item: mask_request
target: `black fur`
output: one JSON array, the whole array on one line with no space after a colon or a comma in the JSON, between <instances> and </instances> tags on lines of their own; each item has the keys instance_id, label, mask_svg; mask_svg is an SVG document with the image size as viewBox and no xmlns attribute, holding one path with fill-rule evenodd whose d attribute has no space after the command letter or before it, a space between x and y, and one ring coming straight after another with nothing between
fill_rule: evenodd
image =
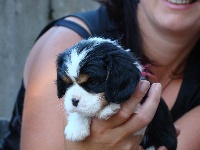
<instances>
[{"instance_id":1,"label":"black fur","mask_svg":"<svg viewBox=\"0 0 200 150\"><path fill-rule=\"evenodd\" d=\"M177 139L176 132L172 118L168 108L164 100L161 97L161 99L154 117L150 124L148 126L146 130L145 135L141 144L143 147L145 149L153 145L157 150L160 146L164 146L169 150L176 150L177 148ZM142 103L144 102L147 97L148 92L144 98L143 97Z\"/></svg>"},{"instance_id":2,"label":"black fur","mask_svg":"<svg viewBox=\"0 0 200 150\"><path fill-rule=\"evenodd\" d=\"M63 97L67 88L71 85L67 85L63 80L62 77L68 69L64 62L70 61L70 57L71 50L78 47L77 51L78 55L86 49L92 49L92 51L89 51L86 56L85 59L80 62L80 71L81 73L90 75L90 80L88 80L92 82L87 82L81 85L85 90L91 93L100 93L104 92L107 103L113 102L111 103L122 103L130 98L136 87L140 79L140 72L134 63L138 60L130 53L129 53L120 47L105 41L103 44L99 44L94 46L96 41L92 41L88 42L87 40L83 40L83 41L74 46L70 49L59 55L57 61L57 81L58 97L61 98Z\"/></svg>"},{"instance_id":3,"label":"black fur","mask_svg":"<svg viewBox=\"0 0 200 150\"><path fill-rule=\"evenodd\" d=\"M93 74L96 74L97 77L102 76L103 78L98 80L102 83L103 82L104 84L101 92L104 92L106 100L109 104L110 102L115 103L121 103L129 99L136 87L140 79L140 72L138 68L133 64L137 59L127 52L113 44L104 42L106 43L98 45L90 52L89 52L84 61L82 65L81 72L83 72L89 69L90 69L87 73L91 73L91 68L93 68ZM95 90L94 86L92 90ZM94 91L95 93L98 91ZM131 73L136 72L133 74Z\"/></svg>"},{"instance_id":4,"label":"black fur","mask_svg":"<svg viewBox=\"0 0 200 150\"><path fill-rule=\"evenodd\" d=\"M66 90L70 85L66 83L63 79L63 75L67 73L64 72L68 70L68 69L64 62L68 61L66 60L69 59L70 55L70 51L64 51L66 52L62 53L58 56L56 64L57 64L57 82L56 80L57 88L57 94L58 98L62 98L65 94Z\"/></svg>"},{"instance_id":5,"label":"black fur","mask_svg":"<svg viewBox=\"0 0 200 150\"><path fill-rule=\"evenodd\" d=\"M97 40L83 40L76 45L71 48L58 56L57 63L57 82L58 96L59 98L63 97L67 88L71 85L66 83L63 79L63 77L68 69L66 65L66 61L71 61L70 55L72 50L76 49L77 53L79 54L88 49L88 52L84 59L80 62L79 67L80 73L89 75L90 76L89 80L81 85L85 90L91 93L105 93L105 98L108 103L122 103L129 99L136 87L140 79L140 71L134 63L138 61L134 55L126 51L121 47L118 44L107 41L105 41L99 44ZM143 142L141 143L145 149L153 145L157 148L160 146L166 146L168 150L176 150L177 142L176 131L172 120L167 106L163 100L161 100L154 118L147 128Z\"/></svg>"}]
</instances>

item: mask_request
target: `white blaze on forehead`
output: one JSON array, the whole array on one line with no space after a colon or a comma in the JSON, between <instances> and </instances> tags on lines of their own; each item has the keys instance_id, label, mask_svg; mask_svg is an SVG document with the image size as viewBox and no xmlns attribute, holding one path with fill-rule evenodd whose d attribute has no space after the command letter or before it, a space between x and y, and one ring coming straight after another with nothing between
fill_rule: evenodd
<instances>
[{"instance_id":1,"label":"white blaze on forehead","mask_svg":"<svg viewBox=\"0 0 200 150\"><path fill-rule=\"evenodd\" d=\"M93 38L89 38L88 41L92 41L101 43L102 42L109 42L113 43L114 42L109 39L106 39L98 37L91 37Z\"/></svg>"},{"instance_id":2,"label":"white blaze on forehead","mask_svg":"<svg viewBox=\"0 0 200 150\"><path fill-rule=\"evenodd\" d=\"M106 39L98 37L92 37L87 40L87 41L92 43L91 47L87 47L89 48L82 51L82 52L78 54L77 51L78 51L78 47L75 48L71 50L71 60L67 62L66 61L67 68L68 66L68 71L66 72L69 77L70 77L73 81L76 76L77 78L79 74L80 64L80 63L85 57L89 51L93 50L94 47L102 43L107 42L111 43L112 44L118 46L116 47L120 47L116 41L113 41L109 39ZM81 42L85 42L84 40Z\"/></svg>"},{"instance_id":3,"label":"white blaze on forehead","mask_svg":"<svg viewBox=\"0 0 200 150\"><path fill-rule=\"evenodd\" d=\"M74 77L78 77L79 73L80 66L80 62L84 59L87 53L87 52L88 51L84 50L80 53L78 55L77 50L75 47L74 49L72 49L70 58L71 56L71 61L67 62L68 72L67 70L68 77L69 75L71 79L74 79Z\"/></svg>"}]
</instances>

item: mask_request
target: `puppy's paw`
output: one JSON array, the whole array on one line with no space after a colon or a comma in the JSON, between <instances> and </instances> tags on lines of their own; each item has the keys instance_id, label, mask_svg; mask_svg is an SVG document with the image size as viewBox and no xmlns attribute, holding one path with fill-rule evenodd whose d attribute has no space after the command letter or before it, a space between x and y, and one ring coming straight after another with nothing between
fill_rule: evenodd
<instances>
[{"instance_id":1,"label":"puppy's paw","mask_svg":"<svg viewBox=\"0 0 200 150\"><path fill-rule=\"evenodd\" d=\"M118 112L120 108L120 104L119 104L112 103L108 105L103 108L99 113L97 117L100 119L105 119L106 120L110 118L110 117Z\"/></svg>"},{"instance_id":2,"label":"puppy's paw","mask_svg":"<svg viewBox=\"0 0 200 150\"><path fill-rule=\"evenodd\" d=\"M66 140L67 139L71 141L81 141L85 139L86 137L90 135L90 131L89 128L85 127L81 126L83 127L71 127L67 125L65 128L65 131L64 132L66 136Z\"/></svg>"}]
</instances>

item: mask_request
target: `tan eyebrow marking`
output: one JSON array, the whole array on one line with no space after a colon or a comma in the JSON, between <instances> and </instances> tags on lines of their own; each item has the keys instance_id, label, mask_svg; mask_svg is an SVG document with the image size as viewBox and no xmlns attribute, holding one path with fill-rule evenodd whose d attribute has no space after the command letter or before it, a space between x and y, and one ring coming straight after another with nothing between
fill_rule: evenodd
<instances>
[{"instance_id":1,"label":"tan eyebrow marking","mask_svg":"<svg viewBox=\"0 0 200 150\"><path fill-rule=\"evenodd\" d=\"M67 84L71 84L72 82L72 80L67 76L63 75L62 78Z\"/></svg>"},{"instance_id":2,"label":"tan eyebrow marking","mask_svg":"<svg viewBox=\"0 0 200 150\"><path fill-rule=\"evenodd\" d=\"M77 83L80 84L87 82L90 76L86 74L80 74L78 78L76 80Z\"/></svg>"}]
</instances>

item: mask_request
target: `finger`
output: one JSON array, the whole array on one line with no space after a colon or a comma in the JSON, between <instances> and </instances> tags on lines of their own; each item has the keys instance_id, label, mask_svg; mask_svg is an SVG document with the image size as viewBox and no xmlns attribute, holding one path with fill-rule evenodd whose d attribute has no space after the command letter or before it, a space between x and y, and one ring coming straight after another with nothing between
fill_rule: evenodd
<instances>
[{"instance_id":1,"label":"finger","mask_svg":"<svg viewBox=\"0 0 200 150\"><path fill-rule=\"evenodd\" d=\"M142 141L143 137L141 136L131 136L132 138L132 142L131 140L132 144L131 150L144 150L142 146L140 146L140 144Z\"/></svg>"},{"instance_id":2,"label":"finger","mask_svg":"<svg viewBox=\"0 0 200 150\"><path fill-rule=\"evenodd\" d=\"M150 86L150 82L145 80L141 80L134 93L128 101L127 101L121 105L121 110L122 114L124 111L127 115L128 113L128 116L132 115L135 111L138 105L143 98L146 94ZM116 115L117 117L121 117L120 113L119 111L118 116ZM127 119L126 117L125 119ZM123 120L123 117L122 118Z\"/></svg>"},{"instance_id":3,"label":"finger","mask_svg":"<svg viewBox=\"0 0 200 150\"><path fill-rule=\"evenodd\" d=\"M118 132L120 132L126 136L128 135L126 134L134 133L138 131L139 131L144 128L150 123L154 116L157 109L158 105L160 101L161 91L162 91L161 84L157 83L154 83L150 88L147 98L141 107L141 111L139 113L135 114L134 114L123 124L119 127L118 128Z\"/></svg>"},{"instance_id":4,"label":"finger","mask_svg":"<svg viewBox=\"0 0 200 150\"><path fill-rule=\"evenodd\" d=\"M137 150L143 150L145 149L141 146L139 146Z\"/></svg>"},{"instance_id":5,"label":"finger","mask_svg":"<svg viewBox=\"0 0 200 150\"><path fill-rule=\"evenodd\" d=\"M118 113L112 116L107 120L98 121L98 125L102 124L101 123L105 126L109 128L114 128L120 125L126 121L134 112L134 111L139 103L142 99L148 90L150 86L150 83L148 81L144 80L143 80L141 81L140 81L133 94L130 99L121 105L121 108Z\"/></svg>"},{"instance_id":6,"label":"finger","mask_svg":"<svg viewBox=\"0 0 200 150\"><path fill-rule=\"evenodd\" d=\"M162 146L157 149L158 150L166 150L168 149L164 146Z\"/></svg>"},{"instance_id":7,"label":"finger","mask_svg":"<svg viewBox=\"0 0 200 150\"><path fill-rule=\"evenodd\" d=\"M119 148L118 150L124 149L125 150L137 150L135 149L140 150L138 148L140 147L139 143L140 144L142 140L142 136L132 136L128 137L128 138L117 141L115 142L119 143L123 142L123 143L122 147L124 148Z\"/></svg>"},{"instance_id":8,"label":"finger","mask_svg":"<svg viewBox=\"0 0 200 150\"><path fill-rule=\"evenodd\" d=\"M148 90L150 86L150 83L148 81L144 80L141 80L134 93L129 100L122 104L121 107L121 108L118 113L111 118L112 119L113 117L113 120L110 121L115 121L115 123L117 126L125 122L135 111L138 105L145 95Z\"/></svg>"}]
</instances>

